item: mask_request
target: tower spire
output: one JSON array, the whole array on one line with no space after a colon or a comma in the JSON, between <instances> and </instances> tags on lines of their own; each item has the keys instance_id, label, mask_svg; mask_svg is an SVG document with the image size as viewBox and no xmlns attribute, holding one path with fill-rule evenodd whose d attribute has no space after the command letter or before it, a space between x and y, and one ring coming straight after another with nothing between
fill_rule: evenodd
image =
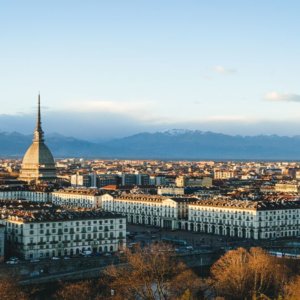
<instances>
[{"instance_id":1,"label":"tower spire","mask_svg":"<svg viewBox=\"0 0 300 300\"><path fill-rule=\"evenodd\" d=\"M39 142L43 142L43 131L41 125L41 116L40 99L40 92L38 95L38 106L37 117L37 121L35 130L34 135L34 141Z\"/></svg>"},{"instance_id":2,"label":"tower spire","mask_svg":"<svg viewBox=\"0 0 300 300\"><path fill-rule=\"evenodd\" d=\"M41 117L40 102L40 92L38 95L38 107L37 122L37 126L36 126L38 130L41 129Z\"/></svg>"}]
</instances>

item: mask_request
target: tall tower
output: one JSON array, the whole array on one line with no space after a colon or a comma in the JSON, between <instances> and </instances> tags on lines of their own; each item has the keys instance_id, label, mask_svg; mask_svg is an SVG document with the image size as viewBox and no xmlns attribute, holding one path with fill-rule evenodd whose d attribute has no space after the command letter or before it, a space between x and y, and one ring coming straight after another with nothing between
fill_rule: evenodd
<instances>
[{"instance_id":1,"label":"tall tower","mask_svg":"<svg viewBox=\"0 0 300 300\"><path fill-rule=\"evenodd\" d=\"M38 106L36 127L34 131L33 142L24 155L20 172L19 179L23 181L32 182L38 183L44 181L53 181L57 178L56 173L55 163L52 155L49 149L44 142L44 133L42 129L41 122L40 94L38 97Z\"/></svg>"}]
</instances>

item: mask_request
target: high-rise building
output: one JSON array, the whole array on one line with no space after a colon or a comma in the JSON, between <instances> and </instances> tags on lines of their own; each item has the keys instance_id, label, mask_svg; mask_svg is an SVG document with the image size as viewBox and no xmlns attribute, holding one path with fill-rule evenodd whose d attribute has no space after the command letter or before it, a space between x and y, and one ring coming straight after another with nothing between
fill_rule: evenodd
<instances>
[{"instance_id":1,"label":"high-rise building","mask_svg":"<svg viewBox=\"0 0 300 300\"><path fill-rule=\"evenodd\" d=\"M52 155L49 149L44 142L44 133L41 126L41 119L40 98L40 94L38 97L38 108L36 128L35 128L33 141L31 145L26 152L23 159L19 177L19 179L24 181L31 182L52 181L56 179L56 172L55 163Z\"/></svg>"}]
</instances>

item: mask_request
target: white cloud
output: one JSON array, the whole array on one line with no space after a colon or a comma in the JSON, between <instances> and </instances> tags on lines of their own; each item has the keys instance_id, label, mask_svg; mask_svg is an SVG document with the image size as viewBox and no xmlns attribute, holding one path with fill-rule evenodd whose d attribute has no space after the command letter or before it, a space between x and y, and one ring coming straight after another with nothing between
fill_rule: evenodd
<instances>
[{"instance_id":1,"label":"white cloud","mask_svg":"<svg viewBox=\"0 0 300 300\"><path fill-rule=\"evenodd\" d=\"M274 92L270 92L265 95L264 99L270 101L287 102L300 102L300 95L296 94L288 93L280 93L273 91Z\"/></svg>"},{"instance_id":2,"label":"white cloud","mask_svg":"<svg viewBox=\"0 0 300 300\"><path fill-rule=\"evenodd\" d=\"M219 65L214 67L214 71L220 74L233 74L237 72L235 69L227 68L226 68L222 66Z\"/></svg>"},{"instance_id":3,"label":"white cloud","mask_svg":"<svg viewBox=\"0 0 300 300\"><path fill-rule=\"evenodd\" d=\"M155 117L155 103L151 101L123 101L101 100L90 100L86 101L80 101L70 102L62 109L78 113L90 114L95 113L101 113L117 115L132 118L137 120L146 121L152 121Z\"/></svg>"}]
</instances>

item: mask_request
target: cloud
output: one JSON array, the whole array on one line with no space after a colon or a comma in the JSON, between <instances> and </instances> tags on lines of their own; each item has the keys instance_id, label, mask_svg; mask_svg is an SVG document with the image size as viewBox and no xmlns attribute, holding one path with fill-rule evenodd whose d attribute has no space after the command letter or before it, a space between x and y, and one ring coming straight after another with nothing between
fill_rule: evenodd
<instances>
[{"instance_id":1,"label":"cloud","mask_svg":"<svg viewBox=\"0 0 300 300\"><path fill-rule=\"evenodd\" d=\"M275 101L282 102L300 102L300 95L296 94L288 93L279 93L274 91L266 94L264 98L265 100L272 101L277 102Z\"/></svg>"},{"instance_id":2,"label":"cloud","mask_svg":"<svg viewBox=\"0 0 300 300\"><path fill-rule=\"evenodd\" d=\"M227 68L226 68L222 66L219 65L214 67L214 71L220 74L233 74L237 72L235 69Z\"/></svg>"},{"instance_id":3,"label":"cloud","mask_svg":"<svg viewBox=\"0 0 300 300\"><path fill-rule=\"evenodd\" d=\"M65 110L70 111L77 113L82 113L86 114L95 113L99 113L112 114L132 118L139 120L148 121L153 121L154 117L155 107L155 103L152 101L123 101L101 100L94 100L90 101L76 101L68 104L61 109Z\"/></svg>"}]
</instances>

